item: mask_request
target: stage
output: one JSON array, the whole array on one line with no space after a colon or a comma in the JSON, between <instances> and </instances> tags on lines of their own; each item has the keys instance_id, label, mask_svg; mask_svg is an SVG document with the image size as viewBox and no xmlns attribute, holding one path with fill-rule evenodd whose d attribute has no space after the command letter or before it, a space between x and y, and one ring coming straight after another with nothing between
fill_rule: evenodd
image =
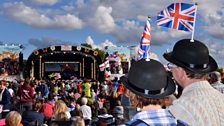
<instances>
[{"instance_id":1,"label":"stage","mask_svg":"<svg viewBox=\"0 0 224 126\"><path fill-rule=\"evenodd\" d=\"M103 74L104 73L99 70L99 64L103 63L98 53L98 51L95 51L87 47L81 46L62 45L58 46L53 46L36 50L28 57L27 64L27 76L34 79L50 79L49 76L56 73L61 75L61 79L70 79L71 76L76 76L79 78L85 78L95 80L99 80L103 79Z\"/></svg>"}]
</instances>

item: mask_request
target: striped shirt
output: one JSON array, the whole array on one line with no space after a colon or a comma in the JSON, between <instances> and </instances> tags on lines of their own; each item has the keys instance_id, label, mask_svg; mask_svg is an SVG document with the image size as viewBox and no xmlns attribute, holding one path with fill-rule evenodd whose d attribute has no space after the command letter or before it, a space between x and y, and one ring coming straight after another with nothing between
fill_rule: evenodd
<instances>
[{"instance_id":1,"label":"striped shirt","mask_svg":"<svg viewBox=\"0 0 224 126\"><path fill-rule=\"evenodd\" d=\"M133 116L132 120L136 120L139 119L143 121L149 125L152 126L175 126L177 125L177 121L174 117L168 110L164 109L159 109L157 110L143 111L138 113L134 116Z\"/></svg>"}]
</instances>

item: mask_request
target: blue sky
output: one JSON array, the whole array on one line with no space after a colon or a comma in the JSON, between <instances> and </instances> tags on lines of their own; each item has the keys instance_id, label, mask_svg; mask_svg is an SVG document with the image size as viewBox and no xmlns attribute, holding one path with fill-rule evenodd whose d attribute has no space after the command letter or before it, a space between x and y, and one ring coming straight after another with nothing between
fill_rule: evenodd
<instances>
[{"instance_id":1,"label":"blue sky","mask_svg":"<svg viewBox=\"0 0 224 126\"><path fill-rule=\"evenodd\" d=\"M0 0L0 40L2 44L7 44L16 43L21 44L25 47L23 52L24 54L24 58L26 58L36 49L54 45L67 44L78 45L82 43L87 43L91 44L95 47L114 46L138 46L143 29L148 15L152 16L151 30L151 51L157 55L161 62L166 62L161 55L167 50L171 50L176 41L186 38L191 38L191 34L187 32L163 28L156 25L156 20L157 13L170 4L175 2L198 3L197 19L195 29L195 38L203 42L208 45L210 53L217 61L220 67L224 65L224 47L223 43L224 37L224 8L224 1L222 0L171 0Z\"/></svg>"}]
</instances>

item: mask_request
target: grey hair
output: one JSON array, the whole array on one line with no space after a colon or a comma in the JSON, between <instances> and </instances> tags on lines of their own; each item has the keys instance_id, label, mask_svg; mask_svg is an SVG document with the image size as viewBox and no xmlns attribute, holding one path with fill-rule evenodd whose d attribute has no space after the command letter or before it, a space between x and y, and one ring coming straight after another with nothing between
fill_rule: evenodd
<instances>
[{"instance_id":1,"label":"grey hair","mask_svg":"<svg viewBox=\"0 0 224 126\"><path fill-rule=\"evenodd\" d=\"M84 96L81 100L81 104L84 105L86 105L88 101L89 100L85 97Z\"/></svg>"}]
</instances>

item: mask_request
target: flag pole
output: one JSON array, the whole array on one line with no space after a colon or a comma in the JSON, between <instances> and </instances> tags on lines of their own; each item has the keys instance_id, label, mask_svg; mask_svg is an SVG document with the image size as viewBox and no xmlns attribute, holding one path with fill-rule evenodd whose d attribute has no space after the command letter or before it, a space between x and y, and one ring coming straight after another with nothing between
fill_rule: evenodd
<instances>
[{"instance_id":1,"label":"flag pole","mask_svg":"<svg viewBox=\"0 0 224 126\"><path fill-rule=\"evenodd\" d=\"M195 3L196 8L195 12L195 16L193 25L193 29L191 38L190 42L194 42L194 37L195 25L196 18L197 12L197 7L198 3Z\"/></svg>"},{"instance_id":2,"label":"flag pole","mask_svg":"<svg viewBox=\"0 0 224 126\"><path fill-rule=\"evenodd\" d=\"M147 52L148 54L147 54L146 61L150 61L149 55L150 55L150 52L151 50L150 50L150 44L151 44L151 42L149 43L149 46ZM151 20L151 17L150 16L148 16L148 20ZM150 32L151 32L151 28L150 28ZM151 27L151 26L150 26ZM151 36L151 35L150 35ZM150 40L149 40L150 41Z\"/></svg>"}]
</instances>

